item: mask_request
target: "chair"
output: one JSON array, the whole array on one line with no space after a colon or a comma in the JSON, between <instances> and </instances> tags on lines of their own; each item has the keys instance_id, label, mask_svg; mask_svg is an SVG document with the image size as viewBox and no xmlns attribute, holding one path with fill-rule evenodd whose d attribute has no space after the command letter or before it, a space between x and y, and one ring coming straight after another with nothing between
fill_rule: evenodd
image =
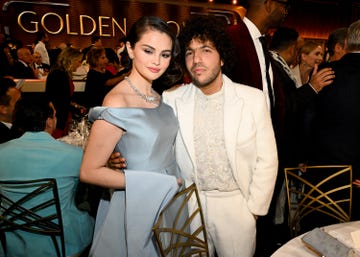
<instances>
[{"instance_id":1,"label":"chair","mask_svg":"<svg viewBox=\"0 0 360 257\"><path fill-rule=\"evenodd\" d=\"M65 257L65 245L61 211L57 186L56 180L51 178L23 181L0 181L0 238L6 256L6 232L10 232L20 230L51 237L57 256ZM60 245L57 239L60 238Z\"/></svg>"},{"instance_id":2,"label":"chair","mask_svg":"<svg viewBox=\"0 0 360 257\"><path fill-rule=\"evenodd\" d=\"M352 205L352 165L324 165L322 166L307 166L305 173L299 172L299 167L285 168L285 184L287 193L288 209L288 217L290 233L292 237L297 236L301 229L301 226L308 226L309 230L313 224L316 227L322 225L327 225L322 223L346 222L350 221ZM303 220L303 225L299 224Z\"/></svg>"},{"instance_id":3,"label":"chair","mask_svg":"<svg viewBox=\"0 0 360 257\"><path fill-rule=\"evenodd\" d=\"M156 223L153 228L155 238L162 257L185 257L189 256L208 257L209 255L205 225L198 192L194 183L192 185L177 193L167 206L162 210ZM189 207L195 203L194 208ZM190 201L192 204L188 204Z\"/></svg>"}]
</instances>

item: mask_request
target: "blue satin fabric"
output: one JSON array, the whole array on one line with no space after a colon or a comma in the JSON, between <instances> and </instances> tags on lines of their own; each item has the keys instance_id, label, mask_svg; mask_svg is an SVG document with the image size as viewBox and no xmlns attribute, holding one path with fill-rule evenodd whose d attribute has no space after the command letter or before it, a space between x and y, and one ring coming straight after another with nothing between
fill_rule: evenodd
<instances>
[{"instance_id":1,"label":"blue satin fabric","mask_svg":"<svg viewBox=\"0 0 360 257\"><path fill-rule=\"evenodd\" d=\"M110 200L102 199L100 203L96 220L95 231L90 256L103 257L107 256L116 257L146 257L159 256L155 245L151 228L156 221L160 212L179 189L175 177L180 177L173 146L178 129L178 122L172 110L168 105L161 103L157 108L118 108L96 107L92 109L89 114L90 120L104 120L124 130L124 134L116 146L115 151L120 151L127 161L127 167L125 171L126 183L126 189L113 192Z\"/></svg>"}]
</instances>

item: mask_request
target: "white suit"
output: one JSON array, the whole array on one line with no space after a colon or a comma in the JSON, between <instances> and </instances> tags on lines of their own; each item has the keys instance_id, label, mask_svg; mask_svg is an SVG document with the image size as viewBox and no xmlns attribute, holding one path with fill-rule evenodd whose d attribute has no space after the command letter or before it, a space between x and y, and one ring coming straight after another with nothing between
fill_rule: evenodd
<instances>
[{"instance_id":1,"label":"white suit","mask_svg":"<svg viewBox=\"0 0 360 257\"><path fill-rule=\"evenodd\" d=\"M242 198L231 203L231 212L236 212L241 216L238 220L239 226L232 224L230 229L240 230L238 233L241 240L236 246L223 246L229 248L240 247L241 257L253 256L255 246L256 227L254 215L266 215L271 201L277 173L277 153L275 140L270 115L266 105L264 94L260 90L233 82L223 74L224 100L224 137L226 151L235 180L240 190L238 194ZM180 128L176 140L176 158L187 186L196 181L196 166L194 144L194 109L195 93L198 88L192 84L188 84L163 92L163 100L172 107L179 121ZM215 212L218 219L225 219L221 216L221 210L210 209L213 205L203 202L205 220ZM226 232L219 236L219 238L225 237ZM225 228L227 220L221 220L224 224ZM200 192L201 196L208 192Z\"/></svg>"}]
</instances>

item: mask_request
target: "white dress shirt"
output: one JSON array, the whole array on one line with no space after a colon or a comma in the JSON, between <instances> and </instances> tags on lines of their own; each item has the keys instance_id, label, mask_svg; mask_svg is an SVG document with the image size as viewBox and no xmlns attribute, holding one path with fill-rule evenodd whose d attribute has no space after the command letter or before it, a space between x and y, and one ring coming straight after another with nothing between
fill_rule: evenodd
<instances>
[{"instance_id":1,"label":"white dress shirt","mask_svg":"<svg viewBox=\"0 0 360 257\"><path fill-rule=\"evenodd\" d=\"M262 76L263 91L266 97L267 104L270 111L270 101L266 77L266 66L264 54L263 49L261 43L259 39L262 35L259 30L248 18L244 17L244 19L243 20L249 31L255 46L260 65ZM273 83L273 73L272 68L270 63L269 72L271 83ZM272 89L273 89L273 85L270 85Z\"/></svg>"}]
</instances>

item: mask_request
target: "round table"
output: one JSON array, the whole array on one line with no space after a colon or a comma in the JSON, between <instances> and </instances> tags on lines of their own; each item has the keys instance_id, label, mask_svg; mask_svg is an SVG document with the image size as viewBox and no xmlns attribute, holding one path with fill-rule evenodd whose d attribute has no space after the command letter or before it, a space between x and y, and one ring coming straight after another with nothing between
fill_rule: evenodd
<instances>
[{"instance_id":1,"label":"round table","mask_svg":"<svg viewBox=\"0 0 360 257\"><path fill-rule=\"evenodd\" d=\"M343 243L347 246L353 248L358 256L360 256L360 249L354 247L354 243L350 234L355 231L360 230L360 221L352 221L354 222L340 223L331 225L323 227L324 231L328 233ZM306 247L302 241L302 237L306 234L303 234L299 236L292 239L285 244L270 256L273 257L312 257L317 256L316 254Z\"/></svg>"}]
</instances>

